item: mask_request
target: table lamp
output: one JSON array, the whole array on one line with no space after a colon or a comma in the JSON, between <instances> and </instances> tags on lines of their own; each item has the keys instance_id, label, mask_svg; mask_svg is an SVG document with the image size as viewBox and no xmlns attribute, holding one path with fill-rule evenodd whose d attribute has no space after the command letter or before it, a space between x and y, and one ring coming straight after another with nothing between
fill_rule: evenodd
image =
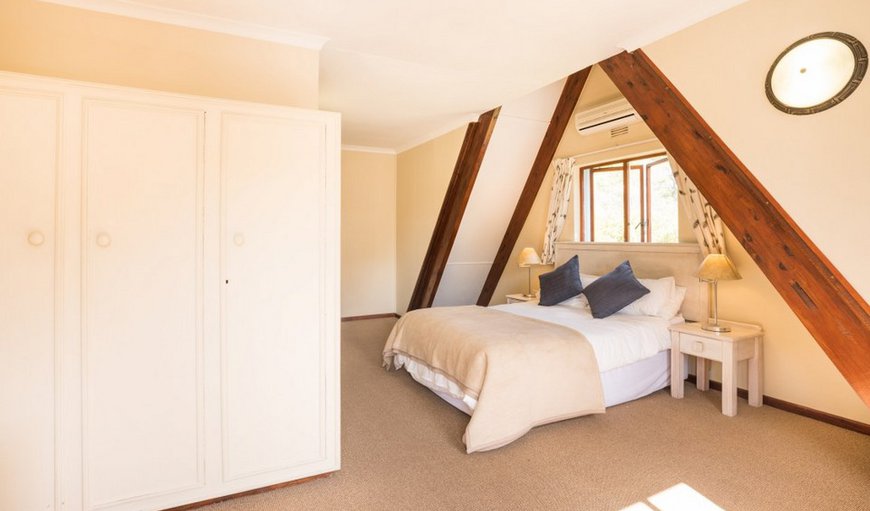
<instances>
[{"instance_id":1,"label":"table lamp","mask_svg":"<svg viewBox=\"0 0 870 511\"><path fill-rule=\"evenodd\" d=\"M542 264L543 263L533 247L527 247L522 249L519 258L519 266L524 267L528 269L528 292L522 296L529 298L534 296L531 291L531 267L533 266Z\"/></svg>"},{"instance_id":2,"label":"table lamp","mask_svg":"<svg viewBox=\"0 0 870 511\"><path fill-rule=\"evenodd\" d=\"M702 329L715 332L729 332L731 329L727 326L720 325L718 321L718 303L717 296L718 292L717 283L721 280L737 280L742 278L731 260L725 254L709 254L703 261L698 271L698 276L701 281L712 283L713 289L713 323L706 322L702 325Z\"/></svg>"}]
</instances>

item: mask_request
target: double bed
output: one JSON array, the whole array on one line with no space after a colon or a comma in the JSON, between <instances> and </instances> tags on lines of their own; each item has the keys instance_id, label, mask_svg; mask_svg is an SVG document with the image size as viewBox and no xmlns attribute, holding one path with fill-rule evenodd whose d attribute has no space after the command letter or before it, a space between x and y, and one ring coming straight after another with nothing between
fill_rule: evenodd
<instances>
[{"instance_id":1,"label":"double bed","mask_svg":"<svg viewBox=\"0 0 870 511\"><path fill-rule=\"evenodd\" d=\"M413 378L471 417L464 439L468 452L489 450L510 443L536 425L594 413L603 413L605 408L643 397L670 384L669 325L687 320L702 320L707 307L706 294L694 275L703 256L695 244L646 244L558 243L556 253L556 267L578 255L585 288L589 276L606 274L627 259L641 282L672 277L675 285L685 288L685 295L674 317L618 313L603 319L594 319L585 300L577 297L546 308L534 301L487 307L447 307L407 313L396 325L383 351L386 366L405 369Z\"/></svg>"}]
</instances>

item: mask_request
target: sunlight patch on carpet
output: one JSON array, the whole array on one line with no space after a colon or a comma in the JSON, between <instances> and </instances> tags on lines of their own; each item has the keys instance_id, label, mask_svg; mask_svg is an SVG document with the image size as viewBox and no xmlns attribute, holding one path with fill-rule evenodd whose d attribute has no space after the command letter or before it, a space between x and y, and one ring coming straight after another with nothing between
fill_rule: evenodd
<instances>
[{"instance_id":1,"label":"sunlight patch on carpet","mask_svg":"<svg viewBox=\"0 0 870 511\"><path fill-rule=\"evenodd\" d=\"M680 483L647 498L648 502L638 502L622 509L621 511L725 511L720 507L696 490L684 483Z\"/></svg>"}]
</instances>

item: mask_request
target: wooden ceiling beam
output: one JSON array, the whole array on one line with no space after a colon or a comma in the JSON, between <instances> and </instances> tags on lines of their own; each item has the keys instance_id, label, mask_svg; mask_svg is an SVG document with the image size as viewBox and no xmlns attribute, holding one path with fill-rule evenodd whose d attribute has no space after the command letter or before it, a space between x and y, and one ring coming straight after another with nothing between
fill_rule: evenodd
<instances>
[{"instance_id":1,"label":"wooden ceiling beam","mask_svg":"<svg viewBox=\"0 0 870 511\"><path fill-rule=\"evenodd\" d=\"M814 244L770 194L700 116L643 51L623 52L599 64L644 120L655 135L680 164L688 176L710 203L759 267L860 397L870 406L870 308L867 303Z\"/></svg>"},{"instance_id":2,"label":"wooden ceiling beam","mask_svg":"<svg viewBox=\"0 0 870 511\"><path fill-rule=\"evenodd\" d=\"M469 124L436 223L409 305L408 310L431 307L437 291L451 251L461 224L463 216L500 111L499 107L479 115L478 121Z\"/></svg>"},{"instance_id":3,"label":"wooden ceiling beam","mask_svg":"<svg viewBox=\"0 0 870 511\"><path fill-rule=\"evenodd\" d=\"M532 207L566 128L591 70L590 66L569 76L566 81L537 154L506 230L476 304L487 307L490 302Z\"/></svg>"}]
</instances>

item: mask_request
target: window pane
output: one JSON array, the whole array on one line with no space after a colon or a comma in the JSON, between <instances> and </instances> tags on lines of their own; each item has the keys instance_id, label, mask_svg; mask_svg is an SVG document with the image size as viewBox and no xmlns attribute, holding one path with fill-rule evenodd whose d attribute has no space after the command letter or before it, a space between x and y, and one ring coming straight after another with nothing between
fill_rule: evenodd
<instances>
[{"instance_id":1,"label":"window pane","mask_svg":"<svg viewBox=\"0 0 870 511\"><path fill-rule=\"evenodd\" d=\"M636 166L629 168L629 242L639 242L643 241L642 235L644 228L642 224L642 196L641 179L642 167Z\"/></svg>"},{"instance_id":2,"label":"window pane","mask_svg":"<svg viewBox=\"0 0 870 511\"><path fill-rule=\"evenodd\" d=\"M593 218L594 242L619 242L624 241L624 228L623 173L621 169L617 171L593 172Z\"/></svg>"},{"instance_id":3,"label":"window pane","mask_svg":"<svg viewBox=\"0 0 870 511\"><path fill-rule=\"evenodd\" d=\"M677 192L670 165L667 160L663 162L655 164L649 168L650 176L650 200L651 242L666 243L678 243L678 207Z\"/></svg>"}]
</instances>

